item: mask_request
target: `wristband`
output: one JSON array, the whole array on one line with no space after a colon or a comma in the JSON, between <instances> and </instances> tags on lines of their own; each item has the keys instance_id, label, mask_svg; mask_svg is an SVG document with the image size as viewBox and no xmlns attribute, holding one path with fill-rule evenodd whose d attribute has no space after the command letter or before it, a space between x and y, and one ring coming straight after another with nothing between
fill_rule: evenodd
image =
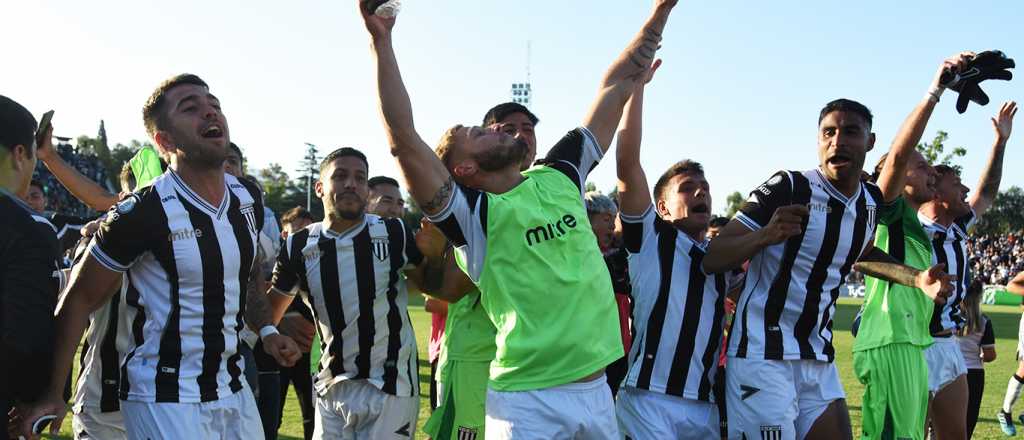
<instances>
[{"instance_id":1,"label":"wristband","mask_svg":"<svg viewBox=\"0 0 1024 440\"><path fill-rule=\"evenodd\" d=\"M267 325L260 329L259 334L261 339L266 337L270 335L279 334L278 330L275 326L271 325Z\"/></svg>"},{"instance_id":2,"label":"wristband","mask_svg":"<svg viewBox=\"0 0 1024 440\"><path fill-rule=\"evenodd\" d=\"M945 88L941 86L934 86L928 90L926 94L926 98L935 103L938 103L942 94L945 90Z\"/></svg>"}]
</instances>

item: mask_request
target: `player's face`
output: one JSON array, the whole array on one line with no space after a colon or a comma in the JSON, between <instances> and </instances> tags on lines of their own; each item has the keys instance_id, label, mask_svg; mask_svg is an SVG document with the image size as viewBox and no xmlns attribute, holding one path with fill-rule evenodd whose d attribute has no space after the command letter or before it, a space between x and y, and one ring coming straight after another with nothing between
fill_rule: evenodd
<instances>
[{"instance_id":1,"label":"player's face","mask_svg":"<svg viewBox=\"0 0 1024 440\"><path fill-rule=\"evenodd\" d=\"M919 205L932 200L935 194L937 174L933 167L928 162L921 153L915 151L909 159L906 177L904 192L907 198Z\"/></svg>"},{"instance_id":2,"label":"player's face","mask_svg":"<svg viewBox=\"0 0 1024 440\"><path fill-rule=\"evenodd\" d=\"M226 157L224 163L224 172L235 177L242 177L242 159L233 148L229 148L226 154Z\"/></svg>"},{"instance_id":3,"label":"player's face","mask_svg":"<svg viewBox=\"0 0 1024 440\"><path fill-rule=\"evenodd\" d=\"M226 119L221 110L219 100L204 87L190 84L185 84L173 88L166 93L167 102L166 117L169 123L166 131L158 133L157 140L164 149L176 155L180 160L200 168L222 168L229 150L229 131Z\"/></svg>"},{"instance_id":4,"label":"player's face","mask_svg":"<svg viewBox=\"0 0 1024 440\"><path fill-rule=\"evenodd\" d=\"M818 150L821 170L830 181L837 182L854 182L860 179L866 154L873 148L875 138L866 120L861 116L854 113L839 111L828 112L819 125L818 136Z\"/></svg>"},{"instance_id":5,"label":"player's face","mask_svg":"<svg viewBox=\"0 0 1024 440\"><path fill-rule=\"evenodd\" d=\"M721 227L715 226L709 226L706 236L708 240L715 238L720 233L721 229Z\"/></svg>"},{"instance_id":6,"label":"player's face","mask_svg":"<svg viewBox=\"0 0 1024 440\"><path fill-rule=\"evenodd\" d=\"M529 149L525 141L495 130L477 127L460 128L459 136L463 137L463 142L458 142L458 146L465 146L465 155L473 160L482 171L495 172L512 167L518 171Z\"/></svg>"},{"instance_id":7,"label":"player's face","mask_svg":"<svg viewBox=\"0 0 1024 440\"><path fill-rule=\"evenodd\" d=\"M316 192L323 202L325 211L346 220L357 220L365 213L368 192L367 181L367 168L361 159L351 156L344 156L335 160L325 168L316 184Z\"/></svg>"},{"instance_id":8,"label":"player's face","mask_svg":"<svg viewBox=\"0 0 1024 440\"><path fill-rule=\"evenodd\" d=\"M38 187L34 185L30 185L26 196L24 200L33 210L39 213L43 212L47 203L46 197L43 191Z\"/></svg>"},{"instance_id":9,"label":"player's face","mask_svg":"<svg viewBox=\"0 0 1024 440\"><path fill-rule=\"evenodd\" d=\"M401 218L404 214L404 200L398 187L387 184L380 184L369 190L369 202L367 208L369 212L387 218Z\"/></svg>"},{"instance_id":10,"label":"player's face","mask_svg":"<svg viewBox=\"0 0 1024 440\"><path fill-rule=\"evenodd\" d=\"M616 213L603 212L599 213L588 214L588 218L591 224L592 230L596 237L600 249L603 252L611 248L614 241L615 221Z\"/></svg>"},{"instance_id":11,"label":"player's face","mask_svg":"<svg viewBox=\"0 0 1024 440\"><path fill-rule=\"evenodd\" d=\"M693 173L686 173L672 177L666 186L662 195L662 199L658 201L658 213L664 220L674 224L678 228L689 234L696 234L707 229L711 217L712 201L709 184L703 174Z\"/></svg>"},{"instance_id":12,"label":"player's face","mask_svg":"<svg viewBox=\"0 0 1024 440\"><path fill-rule=\"evenodd\" d=\"M953 173L948 173L937 178L935 188L935 200L944 206L949 213L954 217L959 217L968 214L971 208L967 199L969 188L962 184L961 177Z\"/></svg>"},{"instance_id":13,"label":"player's face","mask_svg":"<svg viewBox=\"0 0 1024 440\"><path fill-rule=\"evenodd\" d=\"M521 171L529 168L535 160L537 144L534 125L528 116L522 113L513 113L496 124L496 129L526 143L528 149L521 165Z\"/></svg>"}]
</instances>

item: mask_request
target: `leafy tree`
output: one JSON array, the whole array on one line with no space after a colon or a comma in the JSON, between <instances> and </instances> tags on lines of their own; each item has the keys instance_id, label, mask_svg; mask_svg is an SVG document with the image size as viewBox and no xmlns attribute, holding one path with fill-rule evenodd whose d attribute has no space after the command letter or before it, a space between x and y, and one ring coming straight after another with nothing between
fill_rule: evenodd
<instances>
[{"instance_id":1,"label":"leafy tree","mask_svg":"<svg viewBox=\"0 0 1024 440\"><path fill-rule=\"evenodd\" d=\"M727 207L726 208L726 217L731 218L738 212L742 204L745 200L744 196L738 191L735 191L729 195L726 200Z\"/></svg>"},{"instance_id":2,"label":"leafy tree","mask_svg":"<svg viewBox=\"0 0 1024 440\"><path fill-rule=\"evenodd\" d=\"M931 164L936 165L940 164L950 166L957 170L957 172L961 172L961 166L952 162L957 158L967 155L967 150L962 147L953 148L951 152L945 153L945 143L948 138L948 133L940 130L930 143L919 143L916 148Z\"/></svg>"},{"instance_id":3,"label":"leafy tree","mask_svg":"<svg viewBox=\"0 0 1024 440\"><path fill-rule=\"evenodd\" d=\"M992 205L976 225L976 232L983 234L994 234L1003 235L1011 233L1018 233L1024 229L1024 191L1019 187L1014 186L998 194L994 200Z\"/></svg>"},{"instance_id":4,"label":"leafy tree","mask_svg":"<svg viewBox=\"0 0 1024 440\"><path fill-rule=\"evenodd\" d=\"M257 176L264 188L265 194L264 204L280 216L288 210L297 206L306 206L306 195L304 189L299 188L283 169L280 164L272 163L268 167L259 171ZM322 205L314 199L313 208L313 214L315 218L322 218Z\"/></svg>"},{"instance_id":5,"label":"leafy tree","mask_svg":"<svg viewBox=\"0 0 1024 440\"><path fill-rule=\"evenodd\" d=\"M597 191L596 185L592 182L587 181L585 185L585 192Z\"/></svg>"}]
</instances>

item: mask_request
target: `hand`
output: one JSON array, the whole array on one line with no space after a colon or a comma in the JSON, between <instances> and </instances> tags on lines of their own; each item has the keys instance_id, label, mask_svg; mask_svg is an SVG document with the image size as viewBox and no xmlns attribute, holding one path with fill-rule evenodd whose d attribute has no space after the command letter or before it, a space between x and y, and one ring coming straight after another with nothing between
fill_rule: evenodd
<instances>
[{"instance_id":1,"label":"hand","mask_svg":"<svg viewBox=\"0 0 1024 440\"><path fill-rule=\"evenodd\" d=\"M916 286L937 304L946 304L946 298L952 293L953 288L951 275L945 273L945 265L939 263L925 271L921 271L916 278Z\"/></svg>"},{"instance_id":2,"label":"hand","mask_svg":"<svg viewBox=\"0 0 1024 440\"><path fill-rule=\"evenodd\" d=\"M962 71L967 64L976 54L970 51L965 51L948 58L943 61L933 79L931 86L932 89L945 89L948 83L954 79L956 74Z\"/></svg>"},{"instance_id":3,"label":"hand","mask_svg":"<svg viewBox=\"0 0 1024 440\"><path fill-rule=\"evenodd\" d=\"M650 83L659 67L660 67L662 63L662 59L656 59L651 66L644 75L642 84L646 85L646 84Z\"/></svg>"},{"instance_id":4,"label":"hand","mask_svg":"<svg viewBox=\"0 0 1024 440\"><path fill-rule=\"evenodd\" d=\"M303 353L310 351L315 329L314 324L301 315L297 314L288 314L283 317L278 325L280 333L293 339L300 351Z\"/></svg>"},{"instance_id":5,"label":"hand","mask_svg":"<svg viewBox=\"0 0 1024 440\"><path fill-rule=\"evenodd\" d=\"M53 155L52 137L53 131L53 125L51 123L47 130L37 140L36 153L39 159L44 162L50 159Z\"/></svg>"},{"instance_id":6,"label":"hand","mask_svg":"<svg viewBox=\"0 0 1024 440\"><path fill-rule=\"evenodd\" d=\"M396 18L385 18L375 15L372 11L383 2L376 0L357 0L357 2L366 27L374 41L389 37L395 24Z\"/></svg>"},{"instance_id":7,"label":"hand","mask_svg":"<svg viewBox=\"0 0 1024 440\"><path fill-rule=\"evenodd\" d=\"M272 334L262 338L263 347L265 352L271 355L276 360L278 364L284 367L292 367L301 356L295 341L289 337L281 334Z\"/></svg>"},{"instance_id":8,"label":"hand","mask_svg":"<svg viewBox=\"0 0 1024 440\"><path fill-rule=\"evenodd\" d=\"M656 9L658 7L666 7L671 8L675 7L678 3L678 0L656 0L655 5Z\"/></svg>"},{"instance_id":9,"label":"hand","mask_svg":"<svg viewBox=\"0 0 1024 440\"><path fill-rule=\"evenodd\" d=\"M17 404L8 415L9 419L8 429L11 438L23 437L27 439L36 439L41 438L32 432L32 424L41 417L47 415L53 415L57 416L49 425L49 434L58 435L61 425L68 408L59 394L45 397L34 404Z\"/></svg>"},{"instance_id":10,"label":"hand","mask_svg":"<svg viewBox=\"0 0 1024 440\"><path fill-rule=\"evenodd\" d=\"M802 231L802 225L804 220L809 214L808 208L804 205L795 204L778 208L773 215L768 225L761 229L762 245L767 246L778 244L783 242L794 236L799 235Z\"/></svg>"},{"instance_id":11,"label":"hand","mask_svg":"<svg viewBox=\"0 0 1024 440\"><path fill-rule=\"evenodd\" d=\"M93 236L100 226L105 217L98 218L87 223L80 229L80 233L82 237L88 238Z\"/></svg>"},{"instance_id":12,"label":"hand","mask_svg":"<svg viewBox=\"0 0 1024 440\"><path fill-rule=\"evenodd\" d=\"M1003 104L995 118L991 118L992 123L996 133L997 142L1003 144L1008 140L1012 131L1012 127L1013 119L1017 112L1017 105L1014 101L1010 101Z\"/></svg>"},{"instance_id":13,"label":"hand","mask_svg":"<svg viewBox=\"0 0 1024 440\"><path fill-rule=\"evenodd\" d=\"M424 218L420 222L421 228L414 236L417 247L426 258L437 259L442 258L448 243L447 239L439 229Z\"/></svg>"}]
</instances>

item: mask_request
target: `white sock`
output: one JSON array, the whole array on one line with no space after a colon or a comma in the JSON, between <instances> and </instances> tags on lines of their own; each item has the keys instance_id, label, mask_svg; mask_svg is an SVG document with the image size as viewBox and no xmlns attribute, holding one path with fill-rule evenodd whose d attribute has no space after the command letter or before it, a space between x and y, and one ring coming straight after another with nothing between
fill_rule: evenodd
<instances>
[{"instance_id":1,"label":"white sock","mask_svg":"<svg viewBox=\"0 0 1024 440\"><path fill-rule=\"evenodd\" d=\"M1024 387L1024 379L1015 374L1010 378L1007 389L1002 408L1003 412L1012 414L1012 408Z\"/></svg>"}]
</instances>

